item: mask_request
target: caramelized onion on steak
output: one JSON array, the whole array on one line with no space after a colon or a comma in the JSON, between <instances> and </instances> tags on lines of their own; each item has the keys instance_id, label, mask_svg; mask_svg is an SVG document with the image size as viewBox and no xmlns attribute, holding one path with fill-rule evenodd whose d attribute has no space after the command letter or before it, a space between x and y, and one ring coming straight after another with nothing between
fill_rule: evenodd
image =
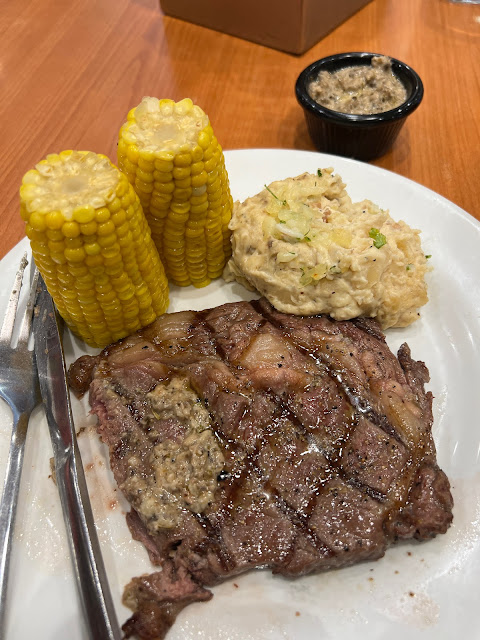
<instances>
[{"instance_id":1,"label":"caramelized onion on steak","mask_svg":"<svg viewBox=\"0 0 480 640\"><path fill-rule=\"evenodd\" d=\"M227 304L201 312L182 312L165 315L148 327L104 350L94 362L90 390L91 407L98 417L98 432L109 447L111 466L117 482L133 506L127 520L133 536L144 543L153 564L163 567L158 573L134 579L126 589L124 599L135 611L124 627L126 634L148 639L163 638L178 612L188 603L211 597L205 588L248 569L268 566L277 574L296 576L382 557L388 545L400 538L427 539L446 531L452 519L452 500L448 479L438 467L432 435L432 395L423 391L429 372L423 363L412 360L407 344L400 347L398 359L391 353L376 322L364 319L336 323L327 317L297 317L276 312L265 300ZM77 390L87 391L88 363L83 358L71 367L70 376Z\"/></svg>"}]
</instances>

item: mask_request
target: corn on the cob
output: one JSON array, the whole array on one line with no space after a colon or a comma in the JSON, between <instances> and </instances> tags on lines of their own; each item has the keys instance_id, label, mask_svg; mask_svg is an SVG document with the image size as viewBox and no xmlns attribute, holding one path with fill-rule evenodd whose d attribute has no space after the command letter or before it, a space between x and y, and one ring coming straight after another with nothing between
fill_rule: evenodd
<instances>
[{"instance_id":1,"label":"corn on the cob","mask_svg":"<svg viewBox=\"0 0 480 640\"><path fill-rule=\"evenodd\" d=\"M138 198L126 177L104 156L82 151L65 151L58 154L50 154L24 176L20 190L20 208L37 266L60 313L71 330L92 346L102 347L148 324L165 311L168 305L168 283Z\"/></svg>"},{"instance_id":2,"label":"corn on the cob","mask_svg":"<svg viewBox=\"0 0 480 640\"><path fill-rule=\"evenodd\" d=\"M229 223L232 210L232 202L222 149L215 137L207 115L188 98L176 103L171 100L146 97L137 107L132 109L119 133L118 154L118 165L125 173L139 196L168 277L175 284L183 286L191 284L197 287L205 286L214 278L219 277L231 253Z\"/></svg>"}]
</instances>

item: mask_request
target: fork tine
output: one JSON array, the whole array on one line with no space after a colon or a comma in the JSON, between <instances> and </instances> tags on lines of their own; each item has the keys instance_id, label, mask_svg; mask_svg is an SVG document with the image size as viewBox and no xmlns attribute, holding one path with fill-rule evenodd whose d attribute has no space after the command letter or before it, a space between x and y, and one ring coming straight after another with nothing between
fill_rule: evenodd
<instances>
[{"instance_id":1,"label":"fork tine","mask_svg":"<svg viewBox=\"0 0 480 640\"><path fill-rule=\"evenodd\" d=\"M35 267L28 300L26 307L18 340L18 344L27 344L29 339L32 322L33 312L33 308L35 304L37 296L37 288L39 273L37 268Z\"/></svg>"},{"instance_id":2,"label":"fork tine","mask_svg":"<svg viewBox=\"0 0 480 640\"><path fill-rule=\"evenodd\" d=\"M25 253L21 261L19 269L16 275L13 288L11 293L2 327L0 331L0 342L9 343L11 342L15 320L16 312L18 304L23 277L25 269L28 263L27 257L27 253Z\"/></svg>"}]
</instances>

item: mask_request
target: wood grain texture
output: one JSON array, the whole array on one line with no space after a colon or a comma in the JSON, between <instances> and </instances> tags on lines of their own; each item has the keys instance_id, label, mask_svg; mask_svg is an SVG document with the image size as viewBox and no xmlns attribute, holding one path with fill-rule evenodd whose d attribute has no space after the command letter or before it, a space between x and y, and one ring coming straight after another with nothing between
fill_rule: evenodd
<instances>
[{"instance_id":1,"label":"wood grain texture","mask_svg":"<svg viewBox=\"0 0 480 640\"><path fill-rule=\"evenodd\" d=\"M190 97L208 113L223 148L276 148L313 149L301 111L294 96L294 85L300 70L319 57L343 51L366 50L385 53L409 63L423 78L426 98L403 129L392 151L374 163L414 180L438 192L480 220L480 6L453 4L445 0L374 0L301 56L290 55L162 15L157 0L3 0L0 15L0 76L3 96L0 106L2 152L0 156L0 257L4 256L25 234L18 210L18 189L23 174L48 153L70 148L87 149L108 154L115 161L116 134L129 109L147 95L176 99Z\"/></svg>"}]
</instances>

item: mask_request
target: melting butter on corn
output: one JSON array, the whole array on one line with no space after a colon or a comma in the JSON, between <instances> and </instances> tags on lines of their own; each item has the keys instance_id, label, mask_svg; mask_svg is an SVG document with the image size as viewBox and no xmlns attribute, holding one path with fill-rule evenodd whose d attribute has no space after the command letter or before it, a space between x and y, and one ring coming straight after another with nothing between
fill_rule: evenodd
<instances>
[{"instance_id":1,"label":"melting butter on corn","mask_svg":"<svg viewBox=\"0 0 480 640\"><path fill-rule=\"evenodd\" d=\"M71 330L92 346L103 347L150 323L168 308L168 282L137 195L125 176L105 156L85 151L65 151L58 154L50 154L24 176L20 190L20 212L26 223L26 233L30 240L33 256L60 313Z\"/></svg>"},{"instance_id":2,"label":"melting butter on corn","mask_svg":"<svg viewBox=\"0 0 480 640\"><path fill-rule=\"evenodd\" d=\"M138 106L130 111L119 133L118 163L139 196L168 277L175 284L182 286L192 284L200 288L220 276L231 253L229 223L233 206L222 148L215 137L207 115L188 98L176 103L171 100L146 97Z\"/></svg>"}]
</instances>

